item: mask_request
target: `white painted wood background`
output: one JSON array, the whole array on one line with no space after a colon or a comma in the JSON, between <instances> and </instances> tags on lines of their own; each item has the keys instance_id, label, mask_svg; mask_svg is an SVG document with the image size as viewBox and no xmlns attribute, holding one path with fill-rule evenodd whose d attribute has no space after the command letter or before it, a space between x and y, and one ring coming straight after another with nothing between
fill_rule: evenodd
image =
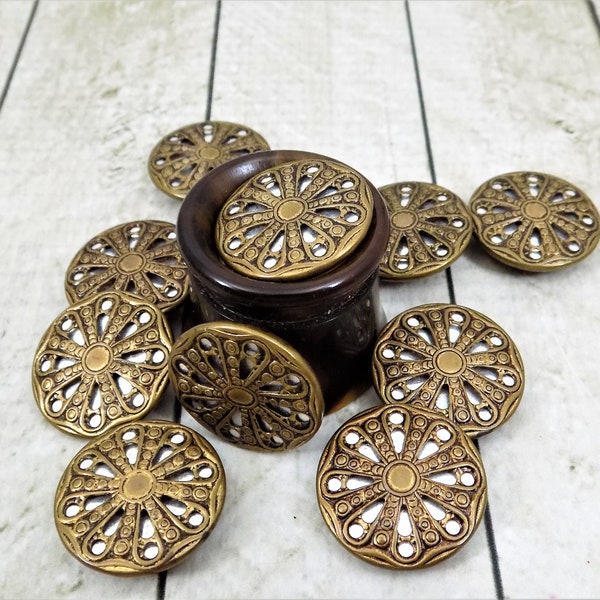
<instances>
[{"instance_id":1,"label":"white painted wood background","mask_svg":"<svg viewBox=\"0 0 600 600\"><path fill-rule=\"evenodd\" d=\"M522 351L527 374L526 393L519 409L504 427L479 441L489 480L489 519L460 553L434 567L414 573L377 569L346 552L331 535L319 514L314 489L315 468L325 443L343 421L376 401L373 391L326 420L316 438L295 452L273 456L232 448L202 430L220 453L228 475L228 501L214 533L187 561L164 575L122 579L95 572L79 564L64 549L54 529L52 510L55 488L65 466L84 442L61 433L44 421L34 403L30 382L31 361L40 336L66 304L62 280L71 257L91 236L113 225L142 217L175 221L180 204L156 191L146 173L146 159L157 140L175 127L207 118L242 122L262 133L272 147L320 152L351 164L379 186L401 180L435 180L467 200L480 183L498 173L528 169L554 173L580 186L600 205L600 35L598 5L585 1L470 2L318 1L28 1L3 0L0 4L0 229L2 243L0 303L0 494L0 598L22 598L573 598L600 597L600 371L598 367L600 250L579 265L553 274L523 274L493 262L474 242L447 274L381 289L388 319L414 304L451 300L451 280L457 302L488 314L508 331ZM169 418L174 408L167 401L154 415Z\"/></svg>"}]
</instances>

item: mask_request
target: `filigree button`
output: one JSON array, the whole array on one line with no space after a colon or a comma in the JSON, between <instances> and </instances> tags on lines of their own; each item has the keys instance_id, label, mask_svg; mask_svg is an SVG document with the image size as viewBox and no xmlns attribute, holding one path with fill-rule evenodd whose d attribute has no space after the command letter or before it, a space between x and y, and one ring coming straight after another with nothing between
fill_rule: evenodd
<instances>
[{"instance_id":1,"label":"filigree button","mask_svg":"<svg viewBox=\"0 0 600 600\"><path fill-rule=\"evenodd\" d=\"M441 415L403 405L372 408L352 418L339 428L325 448L318 467L317 492L320 510L328 526L343 546L361 558L380 566L402 569L418 568L432 565L456 552L471 538L483 516L487 499L486 478L480 455L471 441L459 427Z\"/></svg>"},{"instance_id":2,"label":"filigree button","mask_svg":"<svg viewBox=\"0 0 600 600\"><path fill-rule=\"evenodd\" d=\"M390 236L388 245L380 267L380 274L384 279L397 280L410 279L435 273L445 268L461 255L472 236L472 222L468 211L458 196L441 186L420 182L401 182L379 188L390 212Z\"/></svg>"},{"instance_id":3,"label":"filigree button","mask_svg":"<svg viewBox=\"0 0 600 600\"><path fill-rule=\"evenodd\" d=\"M184 558L207 537L219 517L225 497L225 474L219 457L210 444L196 432L179 424L156 421L143 421L117 427L87 444L70 462L58 485L54 508L55 522L61 539L68 551L85 564L111 574L130 575L159 572L173 566Z\"/></svg>"},{"instance_id":4,"label":"filigree button","mask_svg":"<svg viewBox=\"0 0 600 600\"><path fill-rule=\"evenodd\" d=\"M269 150L268 144L257 132L246 126L234 123L218 121L205 121L180 128L166 135L153 149L149 158L148 167L151 179L158 188L173 198L183 199L195 184L212 169L233 159L253 152Z\"/></svg>"},{"instance_id":5,"label":"filigree button","mask_svg":"<svg viewBox=\"0 0 600 600\"><path fill-rule=\"evenodd\" d=\"M125 294L106 292L71 306L55 319L42 338L35 355L33 366L33 387L35 398L44 417L55 426L69 433L89 437L98 435L114 425L141 418L156 404L168 380L168 356L171 346L171 334L165 317L155 306Z\"/></svg>"},{"instance_id":6,"label":"filigree button","mask_svg":"<svg viewBox=\"0 0 600 600\"><path fill-rule=\"evenodd\" d=\"M365 178L349 167L333 161L305 160L283 164L261 172L242 185L223 205L216 226L216 243L223 260L238 272L253 278L280 280L292 280L309 277L335 266L352 252L364 238L370 226L373 210L372 194Z\"/></svg>"},{"instance_id":7,"label":"filigree button","mask_svg":"<svg viewBox=\"0 0 600 600\"><path fill-rule=\"evenodd\" d=\"M524 391L524 368L518 349L508 334L489 318L469 308L452 304L428 304L409 309L389 322L381 333L376 343L373 358L373 372L375 388L386 403L408 403L412 406L437 411L461 426L467 434L474 436L486 433L504 423L516 410Z\"/></svg>"},{"instance_id":8,"label":"filigree button","mask_svg":"<svg viewBox=\"0 0 600 600\"><path fill-rule=\"evenodd\" d=\"M65 284L67 296L71 302L76 302L100 292L111 290L127 292L155 305L162 310L169 310L182 302L189 294L189 283L187 270L180 253L174 225L160 221L145 220L126 223L107 230L95 236L74 256L67 270Z\"/></svg>"},{"instance_id":9,"label":"filigree button","mask_svg":"<svg viewBox=\"0 0 600 600\"><path fill-rule=\"evenodd\" d=\"M298 353L279 338L250 326L227 322L215 322L197 326L184 333L174 345L170 360L170 373L172 384L182 405L196 420L222 438L237 445L253 449L276 451L293 448L308 441L318 430L323 416L324 404L319 384L311 368Z\"/></svg>"},{"instance_id":10,"label":"filigree button","mask_svg":"<svg viewBox=\"0 0 600 600\"><path fill-rule=\"evenodd\" d=\"M476 234L486 250L496 259L515 268L530 271L548 271L565 267L585 258L594 250L600 238L600 217L596 208L586 194L573 185L557 177L537 172L514 172L495 177L482 184L474 193L471 199L470 208L473 216Z\"/></svg>"}]
</instances>

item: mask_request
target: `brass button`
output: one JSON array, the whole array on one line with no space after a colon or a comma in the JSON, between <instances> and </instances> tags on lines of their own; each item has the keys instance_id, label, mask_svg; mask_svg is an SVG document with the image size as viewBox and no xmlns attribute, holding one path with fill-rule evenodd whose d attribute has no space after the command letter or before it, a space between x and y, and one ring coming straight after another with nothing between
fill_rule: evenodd
<instances>
[{"instance_id":1,"label":"brass button","mask_svg":"<svg viewBox=\"0 0 600 600\"><path fill-rule=\"evenodd\" d=\"M179 400L183 406L197 421L228 442L247 448L274 451L290 449L305 443L316 433L322 421L324 405L319 384L311 368L297 352L277 337L250 326L228 322L214 322L196 326L182 335L174 345L170 360L170 378Z\"/></svg>"},{"instance_id":2,"label":"brass button","mask_svg":"<svg viewBox=\"0 0 600 600\"><path fill-rule=\"evenodd\" d=\"M399 315L388 323L377 340L373 357L373 373L376 390L386 403L404 403L438 412L451 419L469 435L475 436L489 432L504 423L516 410L524 391L524 369L520 354L508 334L489 318L471 309L451 304L429 304L410 309Z\"/></svg>"},{"instance_id":3,"label":"brass button","mask_svg":"<svg viewBox=\"0 0 600 600\"><path fill-rule=\"evenodd\" d=\"M246 126L234 123L218 121L207 121L186 126L172 132L162 138L152 151L148 163L149 174L154 184L162 191L175 199L183 199L197 182L212 169L231 160L250 153L269 150L267 142L255 131Z\"/></svg>"},{"instance_id":4,"label":"brass button","mask_svg":"<svg viewBox=\"0 0 600 600\"><path fill-rule=\"evenodd\" d=\"M109 289L117 291L127 292L166 311L180 304L187 296L190 288L187 269L182 259L176 238L175 225L160 221L145 220L126 223L107 230L95 236L75 255L68 268L65 279L65 288L69 301L74 303Z\"/></svg>"},{"instance_id":5,"label":"brass button","mask_svg":"<svg viewBox=\"0 0 600 600\"><path fill-rule=\"evenodd\" d=\"M317 493L320 510L328 526L344 547L361 558L377 565L399 569L408 569L430 566L455 553L471 538L483 516L487 497L486 477L480 455L472 442L458 426L439 414L405 405L386 405L367 410L344 423L327 444L320 461L317 476Z\"/></svg>"},{"instance_id":6,"label":"brass button","mask_svg":"<svg viewBox=\"0 0 600 600\"><path fill-rule=\"evenodd\" d=\"M482 184L473 194L470 204L476 234L486 250L496 259L510 266L527 271L550 271L568 266L588 256L595 248L600 237L600 217L595 206L585 193L568 182L550 175L534 172L514 172L495 177Z\"/></svg>"},{"instance_id":7,"label":"brass button","mask_svg":"<svg viewBox=\"0 0 600 600\"><path fill-rule=\"evenodd\" d=\"M223 260L236 271L252 278L278 280L295 280L309 277L333 267L354 251L365 237L371 223L373 208L373 199L367 182L360 174L349 167L330 160L305 160L286 163L258 173L234 192L222 207L216 226L216 245Z\"/></svg>"},{"instance_id":8,"label":"brass button","mask_svg":"<svg viewBox=\"0 0 600 600\"><path fill-rule=\"evenodd\" d=\"M472 236L472 222L468 211L459 197L441 186L419 182L401 182L378 188L390 212L390 236L387 248L381 262L380 273L382 278L392 280L410 279L435 273L445 268L461 255Z\"/></svg>"},{"instance_id":9,"label":"brass button","mask_svg":"<svg viewBox=\"0 0 600 600\"><path fill-rule=\"evenodd\" d=\"M126 575L154 573L170 568L183 559L208 536L219 517L225 497L225 473L218 455L209 443L196 432L179 424L156 421L142 421L116 427L90 442L74 457L66 469L57 488L54 511L58 533L67 550L86 565L111 574Z\"/></svg>"},{"instance_id":10,"label":"brass button","mask_svg":"<svg viewBox=\"0 0 600 600\"><path fill-rule=\"evenodd\" d=\"M33 363L33 387L35 398L44 417L55 426L69 433L84 436L96 436L114 425L141 418L156 404L168 380L168 356L171 346L171 334L164 316L155 306L128 295L115 292L106 292L80 302L63 311L52 323L40 341Z\"/></svg>"}]
</instances>

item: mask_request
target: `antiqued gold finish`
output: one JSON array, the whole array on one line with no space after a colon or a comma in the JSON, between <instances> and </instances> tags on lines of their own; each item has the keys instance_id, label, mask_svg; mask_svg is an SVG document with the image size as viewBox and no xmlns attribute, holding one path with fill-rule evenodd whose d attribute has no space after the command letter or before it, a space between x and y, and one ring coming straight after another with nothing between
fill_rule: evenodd
<instances>
[{"instance_id":1,"label":"antiqued gold finish","mask_svg":"<svg viewBox=\"0 0 600 600\"><path fill-rule=\"evenodd\" d=\"M239 188L223 206L216 226L216 245L223 259L236 271L253 278L279 280L292 280L309 277L333 267L354 250L364 238L370 226L373 210L372 195L365 179L351 168L333 161L305 160L287 163L259 173Z\"/></svg>"},{"instance_id":2,"label":"antiqued gold finish","mask_svg":"<svg viewBox=\"0 0 600 600\"><path fill-rule=\"evenodd\" d=\"M319 384L311 368L298 353L277 337L250 326L228 322L214 322L196 326L182 335L175 343L170 360L171 382L182 405L197 421L227 441L246 448L276 451L297 447L310 439L319 428L324 410L324 404Z\"/></svg>"},{"instance_id":3,"label":"antiqued gold finish","mask_svg":"<svg viewBox=\"0 0 600 600\"><path fill-rule=\"evenodd\" d=\"M381 333L376 344L373 360L373 372L375 388L386 403L407 403L417 408L424 408L441 413L463 428L468 435L475 436L489 432L504 423L516 410L524 391L524 368L518 350L508 334L489 318L471 309L451 304L429 304L410 309L390 321Z\"/></svg>"},{"instance_id":4,"label":"antiqued gold finish","mask_svg":"<svg viewBox=\"0 0 600 600\"><path fill-rule=\"evenodd\" d=\"M55 521L62 542L73 555L87 565L111 574L128 575L155 573L171 567L183 559L208 536L219 516L225 497L225 473L218 455L209 443L196 432L179 424L157 421L143 421L116 427L90 442L73 458L60 480L56 494L54 511Z\"/></svg>"},{"instance_id":5,"label":"antiqued gold finish","mask_svg":"<svg viewBox=\"0 0 600 600\"><path fill-rule=\"evenodd\" d=\"M126 223L107 230L92 238L75 256L68 267L65 282L67 297L72 303L90 297L97 293L111 290L127 292L166 311L180 304L187 296L190 288L186 266L182 259L176 239L175 225L166 222L147 220Z\"/></svg>"},{"instance_id":6,"label":"antiqued gold finish","mask_svg":"<svg viewBox=\"0 0 600 600\"><path fill-rule=\"evenodd\" d=\"M68 433L90 437L95 436L118 424L141 418L156 404L168 380L168 356L171 346L171 334L165 317L155 306L129 295L115 292L106 292L84 300L62 312L52 323L41 340L35 355L33 367L33 390L40 410L49 422Z\"/></svg>"},{"instance_id":7,"label":"antiqued gold finish","mask_svg":"<svg viewBox=\"0 0 600 600\"><path fill-rule=\"evenodd\" d=\"M467 209L458 196L438 185L419 182L401 182L379 188L389 210L391 227L389 242L381 262L380 277L391 280L400 280L416 278L437 272L445 268L461 255L472 236L472 223Z\"/></svg>"},{"instance_id":8,"label":"antiqued gold finish","mask_svg":"<svg viewBox=\"0 0 600 600\"><path fill-rule=\"evenodd\" d=\"M320 460L317 477L317 494L321 512L329 528L346 548L361 558L380 566L401 569L426 567L436 563L458 551L474 533L484 513L487 496L486 479L483 464L476 448L460 427L439 414L405 405L387 405L365 411L346 422L329 441Z\"/></svg>"},{"instance_id":9,"label":"antiqued gold finish","mask_svg":"<svg viewBox=\"0 0 600 600\"><path fill-rule=\"evenodd\" d=\"M496 259L515 268L530 271L548 271L565 267L586 257L595 249L600 238L600 216L592 201L579 189L566 181L550 175L534 172L515 172L494 177L480 186L471 197L470 209L473 216L476 234L486 250Z\"/></svg>"},{"instance_id":10,"label":"antiqued gold finish","mask_svg":"<svg viewBox=\"0 0 600 600\"><path fill-rule=\"evenodd\" d=\"M214 168L243 155L259 151L269 150L268 144L259 134L248 127L234 123L218 121L205 121L180 128L166 135L154 148L149 158L148 167L150 176L154 184L162 191L175 199L183 199L195 184L207 173Z\"/></svg>"}]
</instances>

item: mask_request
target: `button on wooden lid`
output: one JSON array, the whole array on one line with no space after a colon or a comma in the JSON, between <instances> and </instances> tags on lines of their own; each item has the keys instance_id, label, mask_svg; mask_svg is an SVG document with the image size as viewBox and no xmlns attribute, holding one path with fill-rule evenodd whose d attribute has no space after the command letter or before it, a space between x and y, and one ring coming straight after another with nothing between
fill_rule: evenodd
<instances>
[{"instance_id":1,"label":"button on wooden lid","mask_svg":"<svg viewBox=\"0 0 600 600\"><path fill-rule=\"evenodd\" d=\"M524 369L520 354L508 334L489 318L469 308L451 304L429 304L410 309L399 315L388 323L377 340L373 358L373 373L376 390L386 403L407 403L415 407L436 411L451 419L471 436L487 433L504 423L516 410L524 391Z\"/></svg>"},{"instance_id":2,"label":"button on wooden lid","mask_svg":"<svg viewBox=\"0 0 600 600\"><path fill-rule=\"evenodd\" d=\"M33 391L41 412L50 423L68 433L90 437L98 435L113 426L141 418L157 403L168 379L168 356L171 346L171 334L165 317L156 307L126 294L106 292L80 302L63 311L52 323L40 341L33 363Z\"/></svg>"},{"instance_id":3,"label":"button on wooden lid","mask_svg":"<svg viewBox=\"0 0 600 600\"><path fill-rule=\"evenodd\" d=\"M483 516L487 495L486 478L480 455L472 442L458 426L439 414L405 405L385 406L366 411L346 421L329 441L320 460L317 477L317 492L320 510L328 526L344 547L363 559L380 566L402 569L426 567L436 563L458 551L472 536Z\"/></svg>"},{"instance_id":4,"label":"button on wooden lid","mask_svg":"<svg viewBox=\"0 0 600 600\"><path fill-rule=\"evenodd\" d=\"M262 136L247 126L223 121L205 121L180 128L166 135L152 150L148 163L149 174L154 184L162 191L175 199L183 199L195 184L207 173L214 168L231 160L250 153L269 150L269 146Z\"/></svg>"},{"instance_id":5,"label":"button on wooden lid","mask_svg":"<svg viewBox=\"0 0 600 600\"><path fill-rule=\"evenodd\" d=\"M142 220L122 224L95 235L75 256L68 267L65 279L65 288L69 301L76 302L110 289L131 294L166 311L180 304L189 294L189 282L187 268L182 259L176 238L175 225L160 221Z\"/></svg>"},{"instance_id":6,"label":"button on wooden lid","mask_svg":"<svg viewBox=\"0 0 600 600\"><path fill-rule=\"evenodd\" d=\"M441 186L420 182L401 182L378 188L390 212L390 237L386 252L381 262L380 277L391 280L402 280L415 278L435 273L445 268L462 254L472 236L472 222L468 211L458 196Z\"/></svg>"},{"instance_id":7,"label":"button on wooden lid","mask_svg":"<svg viewBox=\"0 0 600 600\"><path fill-rule=\"evenodd\" d=\"M170 360L170 373L172 384L183 407L200 423L225 440L245 448L274 451L290 449L305 443L316 433L322 421L324 405L319 384L311 368L298 353L279 338L250 326L228 322L215 322L199 325L189 330L175 342Z\"/></svg>"},{"instance_id":8,"label":"button on wooden lid","mask_svg":"<svg viewBox=\"0 0 600 600\"><path fill-rule=\"evenodd\" d=\"M486 250L496 259L515 268L530 271L550 271L568 266L588 256L595 248L600 238L600 217L595 206L585 193L570 183L554 176L535 172L514 172L495 177L482 184L473 194L470 204L476 234Z\"/></svg>"},{"instance_id":9,"label":"button on wooden lid","mask_svg":"<svg viewBox=\"0 0 600 600\"><path fill-rule=\"evenodd\" d=\"M334 267L354 251L365 237L370 227L373 211L373 198L367 182L361 174L346 166L330 160L305 160L286 163L261 172L237 189L222 207L216 226L216 245L224 261L235 271L252 278L287 281L306 278Z\"/></svg>"},{"instance_id":10,"label":"button on wooden lid","mask_svg":"<svg viewBox=\"0 0 600 600\"><path fill-rule=\"evenodd\" d=\"M59 535L67 550L85 564L110 574L127 575L155 573L173 566L184 558L207 537L219 517L225 497L225 475L221 461L212 446L196 432L179 424L156 421L142 421L116 427L89 443L71 461L60 480L55 497L54 516Z\"/></svg>"}]
</instances>

